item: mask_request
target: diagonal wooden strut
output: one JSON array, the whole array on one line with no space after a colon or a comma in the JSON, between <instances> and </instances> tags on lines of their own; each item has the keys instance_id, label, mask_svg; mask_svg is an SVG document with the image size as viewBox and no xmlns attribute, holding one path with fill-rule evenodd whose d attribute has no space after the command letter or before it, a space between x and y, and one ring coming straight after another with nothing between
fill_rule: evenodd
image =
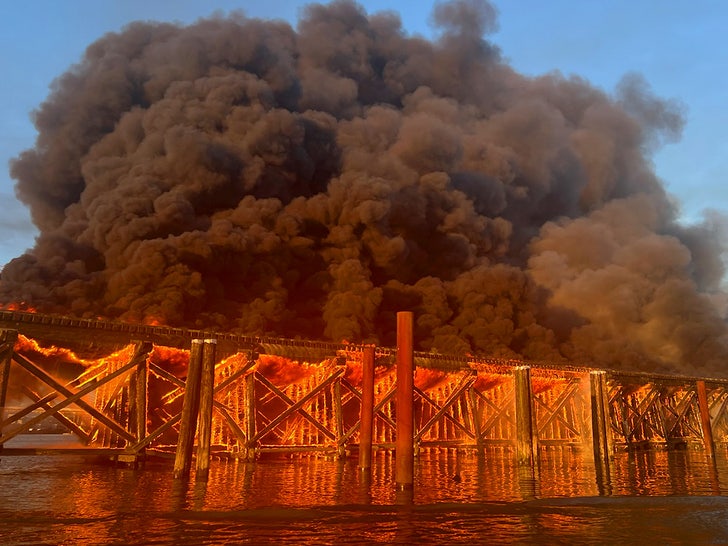
<instances>
[{"instance_id":1,"label":"diagonal wooden strut","mask_svg":"<svg viewBox=\"0 0 728 546\"><path fill-rule=\"evenodd\" d=\"M338 369L329 377L292 406L275 418L262 430L255 434L255 435L251 440L251 442L257 442L264 436L273 430L282 422L292 414L296 412L315 396L334 382L342 375L344 374L345 369Z\"/></svg>"},{"instance_id":2,"label":"diagonal wooden strut","mask_svg":"<svg viewBox=\"0 0 728 546\"><path fill-rule=\"evenodd\" d=\"M259 372L255 372L255 378L267 388L287 404L289 407L295 405L295 402ZM331 440L335 441L336 437L332 432L327 429L300 406L296 411L306 420Z\"/></svg>"},{"instance_id":3,"label":"diagonal wooden strut","mask_svg":"<svg viewBox=\"0 0 728 546\"><path fill-rule=\"evenodd\" d=\"M70 419L65 416L60 412L56 412L53 416L58 422L77 436L87 445L90 441L90 435L85 432L80 426ZM43 409L48 409L51 407L47 401L44 401L43 397L26 386L22 386L23 393L36 403L40 404Z\"/></svg>"},{"instance_id":4,"label":"diagonal wooden strut","mask_svg":"<svg viewBox=\"0 0 728 546\"><path fill-rule=\"evenodd\" d=\"M101 422L128 442L136 442L136 438L120 425L83 400L82 397L94 391L104 384L126 373L136 366L141 360L146 359L151 348L150 344L140 343L135 354L129 363L112 372L97 382L86 387L74 393L21 354L15 353L13 360L33 375L66 397L63 401L47 409L41 414L22 425L2 435L0 439L0 445L49 416L74 403Z\"/></svg>"},{"instance_id":5,"label":"diagonal wooden strut","mask_svg":"<svg viewBox=\"0 0 728 546\"><path fill-rule=\"evenodd\" d=\"M455 390L445 402L442 407L438 407L436 403L421 390L416 388L416 391L428 402L436 408L438 408L436 412L424 426L419 430L415 436L415 441L419 442L424 434L441 418L447 418L459 428L468 436L475 439L475 434L469 430L461 423L448 414L446 412L474 382L477 376L470 374L462 378Z\"/></svg>"},{"instance_id":6,"label":"diagonal wooden strut","mask_svg":"<svg viewBox=\"0 0 728 546\"><path fill-rule=\"evenodd\" d=\"M558 396L552 408L535 396L535 401L541 405L547 412L546 416L541 419L537 426L537 430L540 438L543 435L539 434L555 419L556 419L572 432L575 436L579 437L580 433L574 426L562 417L559 413L569 401L574 393L578 392L580 382L580 378L572 378L567 385Z\"/></svg>"}]
</instances>

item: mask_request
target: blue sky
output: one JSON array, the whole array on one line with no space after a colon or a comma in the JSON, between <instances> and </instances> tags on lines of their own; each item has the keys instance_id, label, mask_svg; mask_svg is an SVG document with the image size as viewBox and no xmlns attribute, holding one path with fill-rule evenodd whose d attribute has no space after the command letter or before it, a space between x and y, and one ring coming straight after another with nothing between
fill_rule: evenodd
<instances>
[{"instance_id":1,"label":"blue sky","mask_svg":"<svg viewBox=\"0 0 728 546\"><path fill-rule=\"evenodd\" d=\"M499 30L489 37L516 70L529 76L555 71L584 78L593 85L611 93L624 74L636 71L644 76L657 96L678 100L684 105L687 122L680 141L663 147L653 155L656 172L680 204L685 222L698 221L706 208L728 212L728 190L723 183L728 175L728 94L728 48L724 43L728 20L728 4L718 0L613 0L609 2L561 0L492 0L499 13ZM0 208L0 266L33 245L35 231L24 206L15 199L7 164L10 159L33 144L36 136L30 113L46 98L53 80L81 58L86 47L107 32L117 31L133 20L174 21L185 24L216 12L240 10L252 17L283 19L295 24L304 1L268 0L259 3L248 0L31 0L6 6L0 22L0 68L4 77L0 90ZM432 36L428 21L434 1L400 2L396 8L408 33ZM389 1L372 0L360 2L369 13L392 8Z\"/></svg>"}]
</instances>

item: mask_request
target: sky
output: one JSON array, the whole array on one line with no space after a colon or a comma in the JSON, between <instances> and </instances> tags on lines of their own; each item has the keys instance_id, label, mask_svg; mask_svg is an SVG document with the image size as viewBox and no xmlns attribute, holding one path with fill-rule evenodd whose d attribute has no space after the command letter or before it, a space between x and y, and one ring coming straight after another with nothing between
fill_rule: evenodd
<instances>
[{"instance_id":1,"label":"sky","mask_svg":"<svg viewBox=\"0 0 728 546\"><path fill-rule=\"evenodd\" d=\"M728 4L719 0L612 0L608 2L561 0L492 0L498 12L498 29L486 38L500 48L503 58L518 72L531 77L556 71L568 76L578 76L610 94L624 75L636 72L644 77L655 95L680 103L687 121L680 140L663 146L652 155L656 173L679 204L684 223L696 223L708 209L728 214L728 135L725 129L728 125L728 49L724 42L728 19ZM3 76L0 93L0 266L33 246L36 232L25 206L16 199L7 162L35 144L36 133L31 114L48 96L53 81L80 60L87 46L109 32L116 32L132 21L143 20L189 24L202 17L240 10L250 17L285 20L295 26L302 8L310 2L295 0L204 0L31 0L6 5L0 23L0 69ZM405 33L432 38L433 32L429 20L435 1L421 0L396 3ZM359 2L369 14L391 9L391 1L373 0Z\"/></svg>"}]
</instances>

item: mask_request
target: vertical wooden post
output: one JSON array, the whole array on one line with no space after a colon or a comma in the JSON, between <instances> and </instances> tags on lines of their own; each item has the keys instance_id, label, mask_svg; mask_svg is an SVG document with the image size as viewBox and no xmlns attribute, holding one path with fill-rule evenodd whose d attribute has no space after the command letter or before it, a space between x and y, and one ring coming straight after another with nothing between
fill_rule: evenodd
<instances>
[{"instance_id":1,"label":"vertical wooden post","mask_svg":"<svg viewBox=\"0 0 728 546\"><path fill-rule=\"evenodd\" d=\"M371 469L374 410L374 379L375 357L375 350L374 346L366 346L363 351L362 374L362 396L360 418L359 464L360 471L368 471Z\"/></svg>"},{"instance_id":2,"label":"vertical wooden post","mask_svg":"<svg viewBox=\"0 0 728 546\"><path fill-rule=\"evenodd\" d=\"M190 355L184 395L182 414L174 467L174 478L188 478L191 467L191 462L199 405L200 374L202 362L203 340L193 339L191 345Z\"/></svg>"},{"instance_id":3,"label":"vertical wooden post","mask_svg":"<svg viewBox=\"0 0 728 546\"><path fill-rule=\"evenodd\" d=\"M414 481L414 418L413 414L414 394L414 366L413 343L413 312L397 312L397 361L396 426L395 472L395 480L397 489L409 489L413 487Z\"/></svg>"},{"instance_id":4,"label":"vertical wooden post","mask_svg":"<svg viewBox=\"0 0 728 546\"><path fill-rule=\"evenodd\" d=\"M593 447L595 464L601 468L601 465L607 465L612 454L611 452L609 424L609 409L607 396L606 377L606 371L592 371L590 374L590 388L592 435Z\"/></svg>"},{"instance_id":5,"label":"vertical wooden post","mask_svg":"<svg viewBox=\"0 0 728 546\"><path fill-rule=\"evenodd\" d=\"M0 423L6 417L5 410L7 399L7 394L11 362L15 343L18 335L17 331L11 330L0 330ZM0 430L0 437L2 434L2 430ZM2 448L2 444L0 444L0 449Z\"/></svg>"},{"instance_id":6,"label":"vertical wooden post","mask_svg":"<svg viewBox=\"0 0 728 546\"><path fill-rule=\"evenodd\" d=\"M714 457L714 446L711 423L710 413L705 382L705 381L699 379L696 383L696 388L700 413L701 425L703 436L703 440L706 452L709 457Z\"/></svg>"},{"instance_id":7,"label":"vertical wooden post","mask_svg":"<svg viewBox=\"0 0 728 546\"><path fill-rule=\"evenodd\" d=\"M147 359L142 359L130 375L128 393L129 415L129 431L134 435L138 442L142 441L146 435L146 423L147 401L146 397L147 379ZM149 342L137 341L137 352L144 351L148 353L153 349Z\"/></svg>"},{"instance_id":8,"label":"vertical wooden post","mask_svg":"<svg viewBox=\"0 0 728 546\"><path fill-rule=\"evenodd\" d=\"M255 459L255 443L253 439L256 433L256 412L255 385L255 371L252 371L245 376L244 392L245 394L245 422L246 448L245 459L251 461Z\"/></svg>"},{"instance_id":9,"label":"vertical wooden post","mask_svg":"<svg viewBox=\"0 0 728 546\"><path fill-rule=\"evenodd\" d=\"M335 432L337 445L336 452L336 457L340 459L345 458L344 423L342 397L341 381L339 377L333 384L333 406L335 422Z\"/></svg>"},{"instance_id":10,"label":"vertical wooden post","mask_svg":"<svg viewBox=\"0 0 728 546\"><path fill-rule=\"evenodd\" d=\"M146 437L147 431L147 392L148 370L148 361L145 359L138 364L135 371L136 377L136 428L135 432L139 442Z\"/></svg>"},{"instance_id":11,"label":"vertical wooden post","mask_svg":"<svg viewBox=\"0 0 728 546\"><path fill-rule=\"evenodd\" d=\"M477 449L480 450L483 446L481 413L478 408L478 401L476 392L472 385L468 389L468 399L472 414L472 419Z\"/></svg>"},{"instance_id":12,"label":"vertical wooden post","mask_svg":"<svg viewBox=\"0 0 728 546\"><path fill-rule=\"evenodd\" d=\"M198 433L198 444L196 462L196 481L204 481L208 479L211 452L212 420L214 396L214 387L216 356L216 348L217 340L213 339L204 339L200 387L200 403Z\"/></svg>"},{"instance_id":13,"label":"vertical wooden post","mask_svg":"<svg viewBox=\"0 0 728 546\"><path fill-rule=\"evenodd\" d=\"M531 383L531 368L528 366L517 366L514 370L515 394L516 428L516 455L518 464L533 466L535 460L534 456L532 392Z\"/></svg>"}]
</instances>

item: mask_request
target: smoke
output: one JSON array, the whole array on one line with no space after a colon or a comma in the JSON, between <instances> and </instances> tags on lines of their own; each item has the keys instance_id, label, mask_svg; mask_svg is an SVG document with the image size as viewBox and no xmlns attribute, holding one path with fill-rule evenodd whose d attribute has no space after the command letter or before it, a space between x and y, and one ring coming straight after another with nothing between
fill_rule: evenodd
<instances>
[{"instance_id":1,"label":"smoke","mask_svg":"<svg viewBox=\"0 0 728 546\"><path fill-rule=\"evenodd\" d=\"M689 228L676 223L676 207L653 172L649 153L663 142L678 137L684 121L679 104L657 98L639 76L627 75L614 97L577 78L555 74L530 79L513 71L485 35L497 27L496 9L484 0L438 4L432 19L439 33L434 41L408 36L394 12L369 14L348 0L307 6L295 30L285 23L248 19L240 14L203 20L189 26L137 22L90 45L81 61L57 80L50 95L34 114L39 136L35 147L22 153L10 165L20 199L27 204L40 231L35 247L3 268L0 298L5 303L23 301L43 312L266 334L394 345L395 311L413 310L419 349L649 370L721 373L728 353L721 237L724 222L717 219Z\"/></svg>"}]
</instances>

